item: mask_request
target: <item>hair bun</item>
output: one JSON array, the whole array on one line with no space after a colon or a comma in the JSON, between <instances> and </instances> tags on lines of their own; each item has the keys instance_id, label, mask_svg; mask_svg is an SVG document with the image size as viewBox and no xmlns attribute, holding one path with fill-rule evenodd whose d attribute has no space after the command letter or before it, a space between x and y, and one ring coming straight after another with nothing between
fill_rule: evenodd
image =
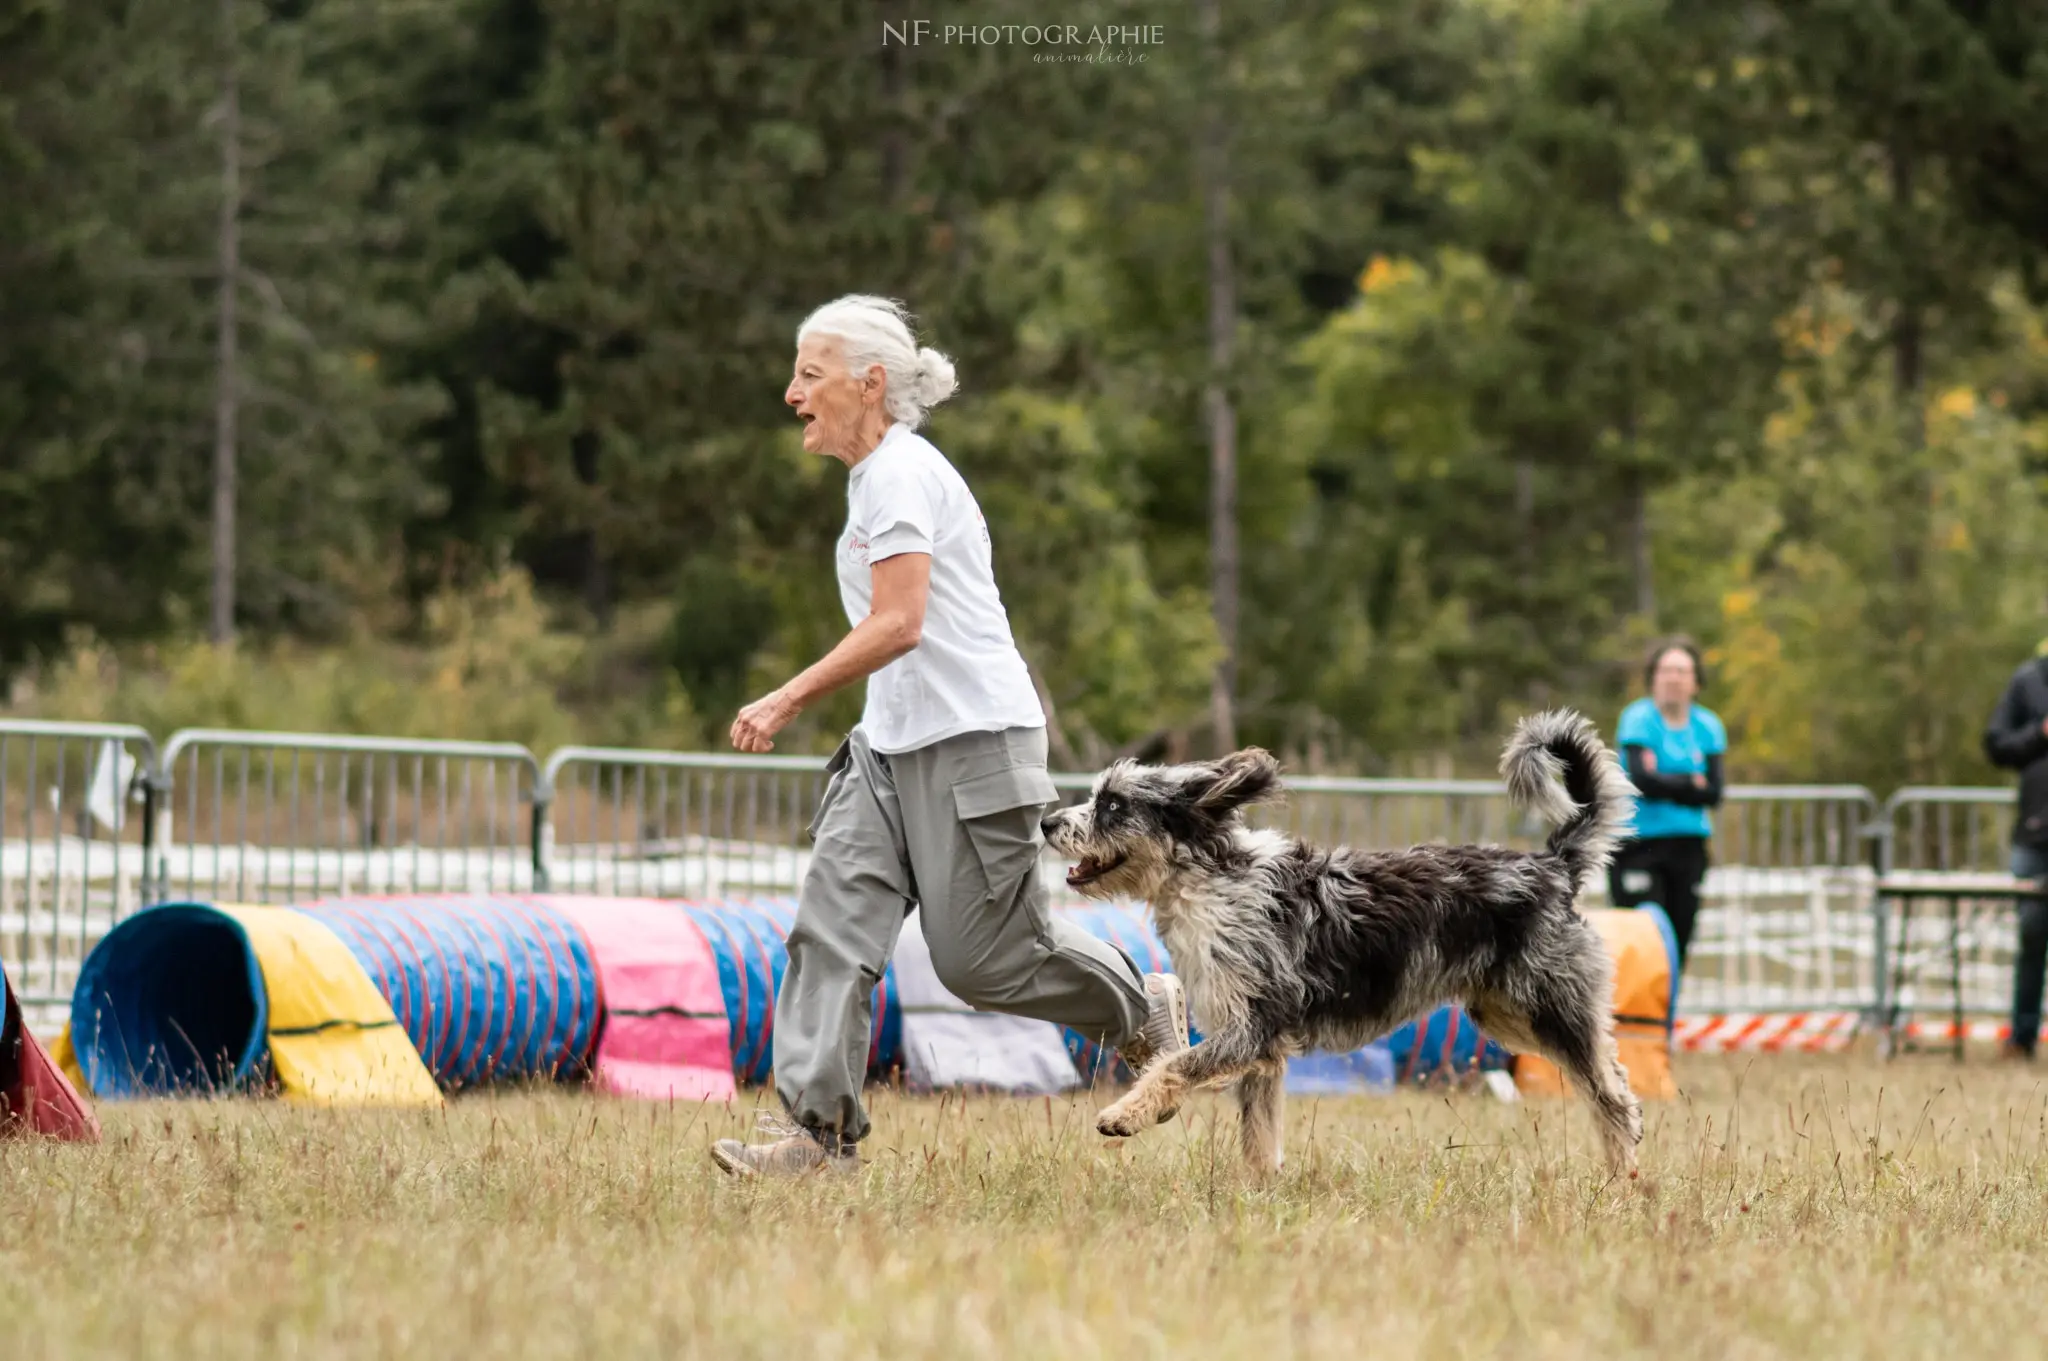
<instances>
[{"instance_id":1,"label":"hair bun","mask_svg":"<svg viewBox=\"0 0 2048 1361\"><path fill-rule=\"evenodd\" d=\"M928 408L942 403L956 392L958 385L954 363L946 355L927 347L918 352L914 384L914 395L920 407Z\"/></svg>"}]
</instances>

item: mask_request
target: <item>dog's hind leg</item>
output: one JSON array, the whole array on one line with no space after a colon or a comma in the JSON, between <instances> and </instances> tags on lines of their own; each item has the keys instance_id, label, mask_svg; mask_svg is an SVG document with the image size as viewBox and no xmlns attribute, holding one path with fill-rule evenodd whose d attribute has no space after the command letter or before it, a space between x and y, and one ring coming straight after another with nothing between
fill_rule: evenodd
<instances>
[{"instance_id":1,"label":"dog's hind leg","mask_svg":"<svg viewBox=\"0 0 2048 1361\"><path fill-rule=\"evenodd\" d=\"M1642 1136L1642 1111L1616 1054L1609 1016L1586 996L1587 990L1545 982L1526 1008L1496 997L1468 1007L1479 1027L1514 1052L1536 1052L1554 1063L1594 1112L1608 1166L1616 1176L1634 1172Z\"/></svg>"},{"instance_id":2,"label":"dog's hind leg","mask_svg":"<svg viewBox=\"0 0 2048 1361\"><path fill-rule=\"evenodd\" d=\"M1194 1088L1227 1082L1262 1062L1278 1060L1269 1041L1242 1030L1206 1036L1201 1043L1151 1064L1130 1091L1098 1115L1097 1130L1108 1137L1129 1137L1170 1117Z\"/></svg>"},{"instance_id":3,"label":"dog's hind leg","mask_svg":"<svg viewBox=\"0 0 2048 1361\"><path fill-rule=\"evenodd\" d=\"M1284 1162L1285 1063L1258 1064L1238 1078L1235 1088L1240 1110L1240 1137L1242 1152L1248 1167L1254 1174L1263 1178L1278 1173Z\"/></svg>"},{"instance_id":4,"label":"dog's hind leg","mask_svg":"<svg viewBox=\"0 0 2048 1361\"><path fill-rule=\"evenodd\" d=\"M1604 1150L1611 1173L1617 1176L1632 1175L1636 1170L1640 1145L1643 1137L1643 1119L1640 1103L1630 1088L1626 1074L1616 1055L1611 1035L1601 1031L1595 1038L1595 1057L1590 1064L1573 1070L1580 1092L1592 1104L1601 1127Z\"/></svg>"}]
</instances>

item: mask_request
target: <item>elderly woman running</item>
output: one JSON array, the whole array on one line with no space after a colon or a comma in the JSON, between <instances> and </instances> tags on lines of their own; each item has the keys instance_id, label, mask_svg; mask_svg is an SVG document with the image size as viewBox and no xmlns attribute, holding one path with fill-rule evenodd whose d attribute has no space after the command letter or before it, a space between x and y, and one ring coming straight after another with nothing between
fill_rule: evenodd
<instances>
[{"instance_id":1,"label":"elderly woman running","mask_svg":"<svg viewBox=\"0 0 2048 1361\"><path fill-rule=\"evenodd\" d=\"M856 1169L869 1122L860 1099L871 1030L871 1000L911 906L918 905L939 979L970 1006L1062 1023L1119 1048L1133 1069L1189 1043L1185 993L1172 976L1142 974L1127 954L1052 915L1039 876L1042 813L1058 797L1046 769L1045 717L996 590L987 525L961 473L916 429L957 388L951 361L914 341L904 308L889 299L853 295L819 308L799 327L794 374L784 396L803 424L803 447L847 466L849 514L836 549L837 582L852 631L820 661L740 713L730 732L735 748L758 753L810 702L866 678L864 717L837 749L811 829L816 848L802 890L773 1032L775 1084L793 1125L772 1143L717 1142L712 1155L730 1173L749 1175Z\"/></svg>"}]
</instances>

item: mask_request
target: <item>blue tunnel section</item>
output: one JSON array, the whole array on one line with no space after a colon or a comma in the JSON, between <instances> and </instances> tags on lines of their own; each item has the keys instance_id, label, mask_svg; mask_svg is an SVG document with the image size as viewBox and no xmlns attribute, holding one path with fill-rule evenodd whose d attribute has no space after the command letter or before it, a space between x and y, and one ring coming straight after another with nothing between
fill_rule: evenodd
<instances>
[{"instance_id":1,"label":"blue tunnel section","mask_svg":"<svg viewBox=\"0 0 2048 1361\"><path fill-rule=\"evenodd\" d=\"M387 1000L433 1076L445 1087L461 1087L495 1080L560 1077L582 1071L590 1062L599 1030L601 1003L597 970L586 938L566 917L536 898L484 895L423 895L415 897L327 899L294 908L329 927L348 946Z\"/></svg>"},{"instance_id":2,"label":"blue tunnel section","mask_svg":"<svg viewBox=\"0 0 2048 1361\"><path fill-rule=\"evenodd\" d=\"M588 1066L599 1031L602 1002L595 965L586 938L566 917L536 899L482 895L331 899L292 908L328 926L363 966L438 1082L452 1088L501 1079L550 1078L578 1073ZM259 1078L267 1050L268 1001L261 967L242 927L231 915L202 903L149 908L119 924L86 958L72 1002L71 1033L81 1071L95 1094L110 1098L230 1090Z\"/></svg>"},{"instance_id":3,"label":"blue tunnel section","mask_svg":"<svg viewBox=\"0 0 2048 1361\"><path fill-rule=\"evenodd\" d=\"M774 1008L788 964L787 939L795 923L797 904L792 898L677 904L706 938L717 966L730 1031L735 1079L744 1084L766 1084L772 1073ZM886 966L874 993L869 1058L870 1074L885 1076L901 1062L902 1014L893 965Z\"/></svg>"},{"instance_id":4,"label":"blue tunnel section","mask_svg":"<svg viewBox=\"0 0 2048 1361\"><path fill-rule=\"evenodd\" d=\"M239 922L209 905L184 903L151 907L117 924L84 961L72 1000L71 1036L79 1067L94 1094L107 1098L214 1092L237 1088L253 1079L266 1052L267 996L257 959Z\"/></svg>"}]
</instances>

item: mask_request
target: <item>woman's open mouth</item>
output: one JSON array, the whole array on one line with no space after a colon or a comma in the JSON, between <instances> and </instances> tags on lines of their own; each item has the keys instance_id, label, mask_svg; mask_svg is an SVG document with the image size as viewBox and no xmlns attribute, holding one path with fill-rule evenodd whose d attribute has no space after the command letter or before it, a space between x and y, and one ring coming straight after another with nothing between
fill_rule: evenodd
<instances>
[{"instance_id":1,"label":"woman's open mouth","mask_svg":"<svg viewBox=\"0 0 2048 1361\"><path fill-rule=\"evenodd\" d=\"M1068 871L1066 883L1071 887L1080 887L1098 880L1122 866L1125 862L1126 856L1120 853L1111 858L1097 857L1084 857Z\"/></svg>"}]
</instances>

